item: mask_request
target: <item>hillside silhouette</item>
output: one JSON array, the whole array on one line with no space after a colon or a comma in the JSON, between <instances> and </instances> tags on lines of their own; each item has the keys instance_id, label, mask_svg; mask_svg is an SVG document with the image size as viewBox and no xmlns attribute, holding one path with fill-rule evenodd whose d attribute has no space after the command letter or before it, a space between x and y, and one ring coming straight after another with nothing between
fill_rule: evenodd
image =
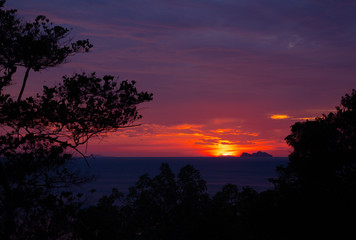
<instances>
[{"instance_id":1,"label":"hillside silhouette","mask_svg":"<svg viewBox=\"0 0 356 240\"><path fill-rule=\"evenodd\" d=\"M239 156L242 158L251 158L249 157L258 158L268 158L273 157L272 155L265 152L259 151L258 152L250 154L245 152L244 152Z\"/></svg>"}]
</instances>

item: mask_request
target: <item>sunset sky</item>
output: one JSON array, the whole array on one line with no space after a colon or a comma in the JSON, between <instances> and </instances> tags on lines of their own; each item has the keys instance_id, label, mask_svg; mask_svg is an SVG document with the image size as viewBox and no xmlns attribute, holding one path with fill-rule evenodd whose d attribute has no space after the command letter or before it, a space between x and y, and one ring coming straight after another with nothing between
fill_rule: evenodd
<instances>
[{"instance_id":1,"label":"sunset sky","mask_svg":"<svg viewBox=\"0 0 356 240\"><path fill-rule=\"evenodd\" d=\"M71 36L72 40L89 38L94 46L91 52L71 57L69 63L38 73L30 73L26 97L39 92L43 84L50 85L61 81L61 75L70 75L76 72L96 72L100 77L107 74L119 76L119 80L136 80L139 90L153 92L154 101L138 106L143 117L139 122L141 126L116 133L90 142L88 146L88 153L110 156L200 156L239 155L243 152L265 151L275 156L287 156L291 150L284 141L290 130L290 126L297 121L304 121L334 110L340 101L341 97L356 87L356 1L350 0L174 0L25 0L7 0L5 8L15 8L24 19L32 19L37 15L45 15L55 23L72 29ZM19 80L8 90L15 96L19 93L22 75L20 71L16 76Z\"/></svg>"}]
</instances>

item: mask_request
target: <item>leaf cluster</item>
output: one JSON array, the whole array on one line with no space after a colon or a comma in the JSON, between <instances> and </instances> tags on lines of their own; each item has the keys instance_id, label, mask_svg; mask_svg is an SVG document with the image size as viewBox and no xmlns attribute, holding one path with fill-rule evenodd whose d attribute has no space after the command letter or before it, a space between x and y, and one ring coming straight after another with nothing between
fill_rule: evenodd
<instances>
[{"instance_id":1,"label":"leaf cluster","mask_svg":"<svg viewBox=\"0 0 356 240\"><path fill-rule=\"evenodd\" d=\"M0 38L0 62L1 82L5 85L9 83L9 79L19 66L36 71L56 66L66 61L67 57L80 52L88 52L92 45L88 40L79 40L71 43L68 39L68 34L70 30L61 26L52 24L49 19L42 15L37 16L33 22L23 22L16 14L17 10L4 10L4 0L0 6L0 25L1 29Z\"/></svg>"},{"instance_id":2,"label":"leaf cluster","mask_svg":"<svg viewBox=\"0 0 356 240\"><path fill-rule=\"evenodd\" d=\"M0 124L12 129L18 133L28 134L31 136L49 140L52 143L60 143L64 147L70 147L75 148L85 143L92 137L109 132L116 131L121 128L132 126L133 122L143 117L138 112L137 105L144 102L152 100L152 94L145 92L138 92L135 86L135 82L122 81L118 87L113 76L105 76L101 79L94 74L88 75L84 74L76 74L71 77L63 77L63 83L53 87L44 86L42 94L17 102L8 97L0 104L1 109Z\"/></svg>"}]
</instances>

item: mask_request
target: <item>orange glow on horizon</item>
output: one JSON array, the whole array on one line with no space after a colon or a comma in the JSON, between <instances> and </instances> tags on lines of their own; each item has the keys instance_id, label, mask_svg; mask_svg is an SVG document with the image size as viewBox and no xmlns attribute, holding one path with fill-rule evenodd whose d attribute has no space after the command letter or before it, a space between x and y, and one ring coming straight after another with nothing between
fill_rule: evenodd
<instances>
[{"instance_id":1,"label":"orange glow on horizon","mask_svg":"<svg viewBox=\"0 0 356 240\"><path fill-rule=\"evenodd\" d=\"M263 139L256 133L246 132L239 129L221 128L209 129L205 126L185 124L172 126L168 126L153 124L146 124L139 128L126 129L117 133L110 135L103 139L98 139L99 141L95 143L89 143L90 146L88 154L95 154L115 156L163 156L167 157L174 156L210 156L214 157L223 156L232 156L239 157L243 152L272 151L278 151L288 149L286 144L283 140L277 140Z\"/></svg>"}]
</instances>

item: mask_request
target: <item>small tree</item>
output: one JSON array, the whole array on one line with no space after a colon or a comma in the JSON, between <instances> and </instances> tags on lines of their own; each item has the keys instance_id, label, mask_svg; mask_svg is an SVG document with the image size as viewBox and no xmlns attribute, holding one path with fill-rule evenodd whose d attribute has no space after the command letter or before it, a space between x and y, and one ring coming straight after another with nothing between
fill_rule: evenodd
<instances>
[{"instance_id":1,"label":"small tree","mask_svg":"<svg viewBox=\"0 0 356 240\"><path fill-rule=\"evenodd\" d=\"M40 234L54 235L53 239L67 236L68 232L62 232L62 237L53 233L59 230L45 224L37 224L36 232L32 232L35 219L46 219L47 223L51 223L51 211L43 211L47 208L53 208L63 201L63 196L59 194L62 188L85 182L88 178L80 176L78 172L73 171L68 164L72 159L73 150L85 157L78 148L88 142L93 137L127 127L131 127L135 121L142 117L138 113L136 106L141 103L152 100L152 94L145 92L138 92L135 86L135 82L124 81L117 85L113 76L97 77L95 73L89 74L82 73L63 77L63 83L50 87L44 85L42 93L22 100L22 96L30 70L37 71L58 65L66 61L67 57L79 52L87 52L92 46L87 39L71 43L67 39L69 30L59 26L54 26L45 16L38 16L33 23L27 23L18 18L15 10L4 10L4 1L0 1L0 74L0 124L3 130L0 140L0 239L38 239ZM12 77L19 66L26 69L20 93L16 101L3 91L12 81ZM46 212L50 214L46 217L40 215Z\"/></svg>"}]
</instances>

